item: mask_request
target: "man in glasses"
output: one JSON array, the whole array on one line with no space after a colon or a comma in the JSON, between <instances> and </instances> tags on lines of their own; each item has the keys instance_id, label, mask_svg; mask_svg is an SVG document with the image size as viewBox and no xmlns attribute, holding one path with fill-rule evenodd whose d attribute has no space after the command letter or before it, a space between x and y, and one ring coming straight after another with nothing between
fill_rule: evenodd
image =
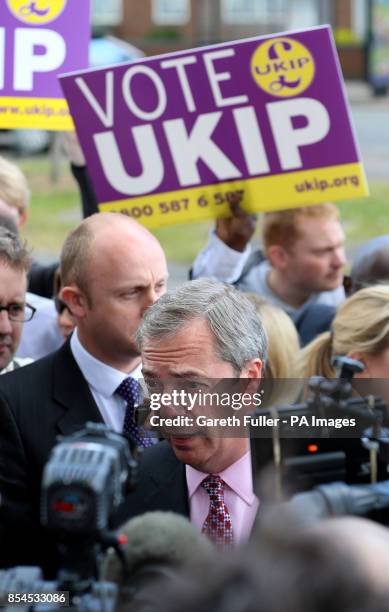
<instances>
[{"instance_id":1,"label":"man in glasses","mask_svg":"<svg viewBox=\"0 0 389 612\"><path fill-rule=\"evenodd\" d=\"M26 304L27 276L31 261L26 247L15 234L4 227L0 227L0 373L4 374L30 362L29 358L15 358L14 356L19 344L24 323L31 320L35 311L33 307Z\"/></svg>"}]
</instances>

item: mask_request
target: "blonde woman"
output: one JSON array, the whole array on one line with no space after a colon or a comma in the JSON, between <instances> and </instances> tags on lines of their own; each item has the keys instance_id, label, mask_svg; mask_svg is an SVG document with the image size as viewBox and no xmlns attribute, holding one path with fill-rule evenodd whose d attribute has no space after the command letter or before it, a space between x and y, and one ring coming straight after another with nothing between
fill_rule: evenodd
<instances>
[{"instance_id":1,"label":"blonde woman","mask_svg":"<svg viewBox=\"0 0 389 612\"><path fill-rule=\"evenodd\" d=\"M268 302L265 298L253 293L245 293L244 295L250 300L255 307L262 321L264 327L268 336L268 357L265 373L266 377L279 379L298 378L296 363L300 348L298 335L295 327L291 319L282 309L275 306Z\"/></svg>"},{"instance_id":2,"label":"blonde woman","mask_svg":"<svg viewBox=\"0 0 389 612\"><path fill-rule=\"evenodd\" d=\"M338 355L348 356L362 362L364 366L364 371L356 376L363 378L389 378L389 285L377 285L358 291L339 307L332 324L332 331L323 333L302 350L299 370L300 376L307 378L314 375L320 375L329 378L335 377L336 373L331 363L332 357Z\"/></svg>"}]
</instances>

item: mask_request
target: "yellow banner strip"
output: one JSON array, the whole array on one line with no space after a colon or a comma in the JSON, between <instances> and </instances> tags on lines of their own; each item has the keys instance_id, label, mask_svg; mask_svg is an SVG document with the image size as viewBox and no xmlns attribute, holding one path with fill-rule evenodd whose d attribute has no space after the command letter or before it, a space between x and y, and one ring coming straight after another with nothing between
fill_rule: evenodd
<instances>
[{"instance_id":1,"label":"yellow banner strip","mask_svg":"<svg viewBox=\"0 0 389 612\"><path fill-rule=\"evenodd\" d=\"M124 213L150 228L198 221L230 215L229 202L238 194L242 196L242 207L249 212L270 211L321 203L326 201L346 200L370 195L362 163L354 163L250 179L242 181L231 181L207 186L189 188L176 191L101 203L99 207L101 211L114 211Z\"/></svg>"},{"instance_id":2,"label":"yellow banner strip","mask_svg":"<svg viewBox=\"0 0 389 612\"><path fill-rule=\"evenodd\" d=\"M47 130L69 131L74 130L74 126L67 103L65 99L49 98L9 97L0 97L0 128L10 128L8 129L27 128Z\"/></svg>"}]
</instances>

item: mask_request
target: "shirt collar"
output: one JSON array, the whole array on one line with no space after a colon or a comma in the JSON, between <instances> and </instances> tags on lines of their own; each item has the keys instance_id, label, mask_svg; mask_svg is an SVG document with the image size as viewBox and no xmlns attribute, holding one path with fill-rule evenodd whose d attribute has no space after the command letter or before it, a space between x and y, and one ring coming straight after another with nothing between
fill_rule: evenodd
<instances>
[{"instance_id":1,"label":"shirt collar","mask_svg":"<svg viewBox=\"0 0 389 612\"><path fill-rule=\"evenodd\" d=\"M98 393L107 398L111 397L124 379L130 376L138 380L141 376L141 363L131 373L124 373L98 360L83 347L78 337L77 330L75 328L70 340L70 345L72 353L84 377L89 385Z\"/></svg>"},{"instance_id":2,"label":"shirt collar","mask_svg":"<svg viewBox=\"0 0 389 612\"><path fill-rule=\"evenodd\" d=\"M226 484L232 490L247 504L251 506L254 502L256 498L253 489L251 454L250 450L235 462L224 470L217 474ZM188 487L189 499L193 496L202 482L208 475L186 464L186 478Z\"/></svg>"},{"instance_id":3,"label":"shirt collar","mask_svg":"<svg viewBox=\"0 0 389 612\"><path fill-rule=\"evenodd\" d=\"M3 374L11 372L15 369L15 361L13 360L11 361L10 361L6 367L2 369L0 373Z\"/></svg>"}]
</instances>

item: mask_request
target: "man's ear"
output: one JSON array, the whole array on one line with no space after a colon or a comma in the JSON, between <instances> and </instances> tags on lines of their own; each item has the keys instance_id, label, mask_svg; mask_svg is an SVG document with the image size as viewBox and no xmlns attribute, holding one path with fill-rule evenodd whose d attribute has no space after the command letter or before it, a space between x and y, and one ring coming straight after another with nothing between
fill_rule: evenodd
<instances>
[{"instance_id":1,"label":"man's ear","mask_svg":"<svg viewBox=\"0 0 389 612\"><path fill-rule=\"evenodd\" d=\"M263 373L263 363L259 358L255 358L248 362L244 367L241 372L240 377L243 378L260 379Z\"/></svg>"},{"instance_id":2,"label":"man's ear","mask_svg":"<svg viewBox=\"0 0 389 612\"><path fill-rule=\"evenodd\" d=\"M65 302L73 316L77 318L82 318L85 316L87 305L87 299L84 293L82 293L78 287L73 285L62 287L60 294L60 298Z\"/></svg>"},{"instance_id":3,"label":"man's ear","mask_svg":"<svg viewBox=\"0 0 389 612\"><path fill-rule=\"evenodd\" d=\"M267 259L268 259L272 267L283 270L288 262L289 254L283 246L279 245L270 245L266 250Z\"/></svg>"},{"instance_id":4,"label":"man's ear","mask_svg":"<svg viewBox=\"0 0 389 612\"><path fill-rule=\"evenodd\" d=\"M263 373L263 364L259 357L250 361L245 365L240 374L241 379L250 379L246 382L248 383L244 388L244 393L252 396L253 399L254 394L258 393L259 386L259 382ZM246 404L246 411L252 411L257 406L254 404L249 407ZM244 383L246 381L241 381Z\"/></svg>"}]
</instances>

